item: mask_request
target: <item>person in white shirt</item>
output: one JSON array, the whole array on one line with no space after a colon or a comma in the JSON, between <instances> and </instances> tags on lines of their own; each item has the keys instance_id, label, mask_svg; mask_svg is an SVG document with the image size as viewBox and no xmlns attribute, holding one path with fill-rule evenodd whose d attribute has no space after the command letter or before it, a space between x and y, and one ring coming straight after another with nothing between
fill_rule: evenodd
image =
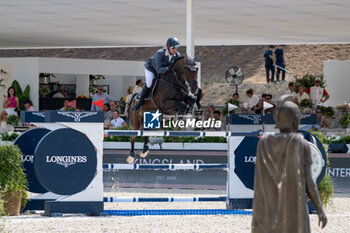
<instances>
[{"instance_id":1,"label":"person in white shirt","mask_svg":"<svg viewBox=\"0 0 350 233\"><path fill-rule=\"evenodd\" d=\"M136 82L136 86L133 88L132 93L133 94L135 94L141 91L143 87L143 81L140 79L139 78Z\"/></svg>"},{"instance_id":2,"label":"person in white shirt","mask_svg":"<svg viewBox=\"0 0 350 233\"><path fill-rule=\"evenodd\" d=\"M114 114L113 120L110 122L109 127L109 128L113 127L112 128L124 127L127 128L128 126L126 122L119 116L119 111L117 110L115 110L113 114Z\"/></svg>"},{"instance_id":3,"label":"person in white shirt","mask_svg":"<svg viewBox=\"0 0 350 233\"><path fill-rule=\"evenodd\" d=\"M251 110L258 104L259 98L258 96L254 94L254 90L251 88L247 90L246 93L248 97L248 109Z\"/></svg>"},{"instance_id":4,"label":"person in white shirt","mask_svg":"<svg viewBox=\"0 0 350 233\"><path fill-rule=\"evenodd\" d=\"M305 92L304 91L304 87L303 85L299 85L298 88L299 91L296 96L298 103L299 105L300 103L303 99L310 99L308 94Z\"/></svg>"},{"instance_id":5,"label":"person in white shirt","mask_svg":"<svg viewBox=\"0 0 350 233\"><path fill-rule=\"evenodd\" d=\"M315 86L309 87L305 92L309 94L312 101L314 105L319 105L323 103L329 99L329 95L325 89L320 86L321 84L321 80L318 76L315 80Z\"/></svg>"},{"instance_id":6,"label":"person in white shirt","mask_svg":"<svg viewBox=\"0 0 350 233\"><path fill-rule=\"evenodd\" d=\"M297 94L294 90L294 83L293 82L289 82L288 87L288 92L287 90L286 94L291 95L294 97L296 97Z\"/></svg>"}]
</instances>

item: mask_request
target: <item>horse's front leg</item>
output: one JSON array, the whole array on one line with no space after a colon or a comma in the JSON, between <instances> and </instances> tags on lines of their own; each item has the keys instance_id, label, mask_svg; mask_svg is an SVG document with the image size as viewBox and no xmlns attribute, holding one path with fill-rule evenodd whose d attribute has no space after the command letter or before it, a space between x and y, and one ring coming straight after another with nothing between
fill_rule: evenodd
<instances>
[{"instance_id":1,"label":"horse's front leg","mask_svg":"<svg viewBox=\"0 0 350 233\"><path fill-rule=\"evenodd\" d=\"M134 148L136 137L137 136L131 136L131 147L128 158L127 159L127 163L131 164L132 163L135 161Z\"/></svg>"},{"instance_id":2,"label":"horse's front leg","mask_svg":"<svg viewBox=\"0 0 350 233\"><path fill-rule=\"evenodd\" d=\"M143 150L144 151L140 152L140 157L143 158L147 157L148 153L149 153L148 140L148 136L144 136L144 143Z\"/></svg>"},{"instance_id":3,"label":"horse's front leg","mask_svg":"<svg viewBox=\"0 0 350 233\"><path fill-rule=\"evenodd\" d=\"M187 113L192 112L193 107L196 100L192 95L189 95L186 100L187 105L188 105L186 109L185 114L189 114Z\"/></svg>"}]
</instances>

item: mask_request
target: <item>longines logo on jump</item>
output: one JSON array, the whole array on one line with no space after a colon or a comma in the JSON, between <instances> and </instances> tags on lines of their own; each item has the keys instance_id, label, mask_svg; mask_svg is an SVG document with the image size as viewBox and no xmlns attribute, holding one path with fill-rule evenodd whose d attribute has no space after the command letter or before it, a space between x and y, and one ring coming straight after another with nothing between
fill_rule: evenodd
<instances>
[{"instance_id":1,"label":"longines logo on jump","mask_svg":"<svg viewBox=\"0 0 350 233\"><path fill-rule=\"evenodd\" d=\"M87 161L87 157L85 156L46 156L46 163L56 163L56 164L64 166L66 168L71 165L73 165L77 163L86 163Z\"/></svg>"},{"instance_id":2,"label":"longines logo on jump","mask_svg":"<svg viewBox=\"0 0 350 233\"><path fill-rule=\"evenodd\" d=\"M57 112L58 114L73 118L74 118L75 123L76 122L80 122L81 119L87 117L95 115L97 115L97 112L71 112L63 111L61 112Z\"/></svg>"},{"instance_id":3,"label":"longines logo on jump","mask_svg":"<svg viewBox=\"0 0 350 233\"><path fill-rule=\"evenodd\" d=\"M161 120L161 114L158 109L156 112L144 112L144 120L143 125L144 123L144 129L160 129L161 125L161 121L162 121L163 125L162 126L164 129L169 128L175 127L184 128L221 128L222 124L222 120L216 120L213 118L204 121L200 120L192 119L191 118L175 120L169 120L169 121L164 118ZM176 116L171 116L174 117Z\"/></svg>"}]
</instances>

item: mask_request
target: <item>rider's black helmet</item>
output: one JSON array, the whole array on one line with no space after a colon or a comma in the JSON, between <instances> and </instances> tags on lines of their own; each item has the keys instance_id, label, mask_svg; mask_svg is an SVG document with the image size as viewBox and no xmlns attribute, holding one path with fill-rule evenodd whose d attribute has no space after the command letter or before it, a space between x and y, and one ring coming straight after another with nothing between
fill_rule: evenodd
<instances>
[{"instance_id":1,"label":"rider's black helmet","mask_svg":"<svg viewBox=\"0 0 350 233\"><path fill-rule=\"evenodd\" d=\"M173 47L178 47L180 44L178 39L174 37L169 37L166 43L166 46Z\"/></svg>"}]
</instances>

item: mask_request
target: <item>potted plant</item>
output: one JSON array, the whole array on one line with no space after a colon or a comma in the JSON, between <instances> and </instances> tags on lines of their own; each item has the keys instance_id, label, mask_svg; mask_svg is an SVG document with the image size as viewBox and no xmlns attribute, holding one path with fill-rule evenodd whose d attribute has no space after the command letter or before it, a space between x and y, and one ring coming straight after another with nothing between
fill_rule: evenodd
<instances>
[{"instance_id":1,"label":"potted plant","mask_svg":"<svg viewBox=\"0 0 350 233\"><path fill-rule=\"evenodd\" d=\"M22 154L19 148L15 145L4 145L0 147L0 193L1 197L4 202L4 209L7 215L19 215L22 199L22 195L26 200L27 185L27 181L26 176L23 170L23 162L21 159Z\"/></svg>"},{"instance_id":2,"label":"potted plant","mask_svg":"<svg viewBox=\"0 0 350 233\"><path fill-rule=\"evenodd\" d=\"M12 115L8 117L7 121L6 121L8 125L17 126L19 121L19 120L18 116L14 115Z\"/></svg>"},{"instance_id":3,"label":"potted plant","mask_svg":"<svg viewBox=\"0 0 350 233\"><path fill-rule=\"evenodd\" d=\"M50 94L51 93L51 89L50 91L49 87L45 86L41 86L43 87L40 87L39 92L41 96L46 96Z\"/></svg>"},{"instance_id":4,"label":"potted plant","mask_svg":"<svg viewBox=\"0 0 350 233\"><path fill-rule=\"evenodd\" d=\"M301 108L312 108L313 104L311 99L305 99L301 100L300 104L299 104Z\"/></svg>"},{"instance_id":5,"label":"potted plant","mask_svg":"<svg viewBox=\"0 0 350 233\"><path fill-rule=\"evenodd\" d=\"M339 123L343 128L347 128L350 122L350 114L344 113L346 114L343 114L339 121Z\"/></svg>"},{"instance_id":6,"label":"potted plant","mask_svg":"<svg viewBox=\"0 0 350 233\"><path fill-rule=\"evenodd\" d=\"M49 84L50 82L50 78L55 78L55 75L51 73L40 73L39 76L39 83L42 84Z\"/></svg>"},{"instance_id":7,"label":"potted plant","mask_svg":"<svg viewBox=\"0 0 350 233\"><path fill-rule=\"evenodd\" d=\"M335 113L333 109L334 108L330 106L328 107L322 106L321 109L324 116L331 118L333 117Z\"/></svg>"}]
</instances>

